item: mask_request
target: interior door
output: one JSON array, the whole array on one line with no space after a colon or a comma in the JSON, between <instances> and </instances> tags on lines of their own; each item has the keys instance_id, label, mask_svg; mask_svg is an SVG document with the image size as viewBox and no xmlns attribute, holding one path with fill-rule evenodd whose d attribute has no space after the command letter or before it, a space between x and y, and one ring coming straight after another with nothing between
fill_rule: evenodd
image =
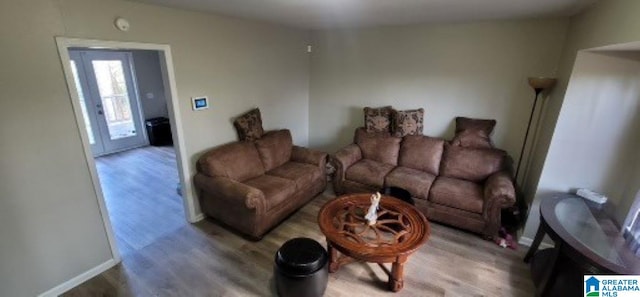
<instances>
[{"instance_id":1,"label":"interior door","mask_svg":"<svg viewBox=\"0 0 640 297\"><path fill-rule=\"evenodd\" d=\"M147 141L142 129L142 121L131 68L131 52L81 50L71 50L72 70L75 64L78 79L75 83L83 89L78 91L85 119L85 123L92 147L94 156L111 153L145 145Z\"/></svg>"}]
</instances>

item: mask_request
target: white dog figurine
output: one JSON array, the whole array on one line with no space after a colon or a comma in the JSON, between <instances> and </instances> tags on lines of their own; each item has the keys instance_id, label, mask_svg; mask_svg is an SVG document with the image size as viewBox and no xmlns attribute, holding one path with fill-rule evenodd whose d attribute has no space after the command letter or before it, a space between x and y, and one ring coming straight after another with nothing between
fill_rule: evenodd
<instances>
[{"instance_id":1,"label":"white dog figurine","mask_svg":"<svg viewBox=\"0 0 640 297\"><path fill-rule=\"evenodd\" d=\"M372 203L368 210L367 215L366 213L365 218L370 226L376 224L377 218L378 217L377 212L381 198L381 194L377 192L377 193L372 195L371 198L371 203Z\"/></svg>"}]
</instances>

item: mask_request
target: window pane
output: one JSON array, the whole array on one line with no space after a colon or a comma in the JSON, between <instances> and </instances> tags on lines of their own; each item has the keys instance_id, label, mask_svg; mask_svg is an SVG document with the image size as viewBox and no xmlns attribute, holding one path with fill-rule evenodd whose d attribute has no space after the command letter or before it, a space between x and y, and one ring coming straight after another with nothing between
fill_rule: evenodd
<instances>
[{"instance_id":1,"label":"window pane","mask_svg":"<svg viewBox=\"0 0 640 297\"><path fill-rule=\"evenodd\" d=\"M71 60L71 66L72 72L77 90L81 107L81 109L85 125L85 128L88 134L89 140L92 146L95 142L94 135L92 129L90 119L88 115L85 99L83 92L82 87L80 83L76 65L75 61Z\"/></svg>"},{"instance_id":2,"label":"window pane","mask_svg":"<svg viewBox=\"0 0 640 297\"><path fill-rule=\"evenodd\" d=\"M131 105L124 74L124 69L121 61L117 60L93 60L93 65L95 73L103 108L104 114L109 132L110 139L113 140L122 138L135 136L137 132L132 118Z\"/></svg>"}]
</instances>

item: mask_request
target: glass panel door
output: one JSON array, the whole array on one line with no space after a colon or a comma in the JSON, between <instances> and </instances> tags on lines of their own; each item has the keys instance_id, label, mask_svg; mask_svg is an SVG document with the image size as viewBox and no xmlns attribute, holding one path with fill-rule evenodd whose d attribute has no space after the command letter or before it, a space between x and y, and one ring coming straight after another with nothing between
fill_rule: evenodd
<instances>
[{"instance_id":1,"label":"glass panel door","mask_svg":"<svg viewBox=\"0 0 640 297\"><path fill-rule=\"evenodd\" d=\"M104 148L97 124L95 106L90 99L88 104L85 94L88 89L86 74L85 74L83 61L80 52L76 51L70 51L71 64L71 68L80 103L85 128L87 132L92 151L94 155L104 154Z\"/></svg>"},{"instance_id":2,"label":"glass panel door","mask_svg":"<svg viewBox=\"0 0 640 297\"><path fill-rule=\"evenodd\" d=\"M94 155L106 154L144 145L147 141L142 130L142 122L131 67L131 54L127 52L107 51L71 51L71 53L76 52L81 58L86 84L84 91L80 97L84 115L86 110L85 124L88 120L87 129L96 141L101 143L103 149L96 148ZM96 126L91 124L92 112L95 117Z\"/></svg>"},{"instance_id":3,"label":"glass panel door","mask_svg":"<svg viewBox=\"0 0 640 297\"><path fill-rule=\"evenodd\" d=\"M135 137L137 133L132 114L132 107L125 78L123 63L119 60L93 60L92 63L94 70L103 112L110 140L115 140L130 137Z\"/></svg>"}]
</instances>

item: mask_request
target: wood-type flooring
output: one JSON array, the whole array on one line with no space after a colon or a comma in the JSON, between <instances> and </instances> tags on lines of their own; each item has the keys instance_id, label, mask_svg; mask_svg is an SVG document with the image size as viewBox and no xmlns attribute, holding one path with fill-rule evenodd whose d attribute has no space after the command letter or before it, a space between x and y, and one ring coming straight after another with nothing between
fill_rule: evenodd
<instances>
[{"instance_id":1,"label":"wood-type flooring","mask_svg":"<svg viewBox=\"0 0 640 297\"><path fill-rule=\"evenodd\" d=\"M157 197L153 201L167 203L166 210L153 211L152 202L147 210L149 223L144 229L151 236L141 235L138 240L127 238L121 263L64 294L68 297L75 296L276 296L273 280L273 262L275 253L282 243L294 237L309 237L325 244L324 238L317 225L317 213L325 202L335 197L330 187L270 232L259 242L249 241L207 219L191 225L184 221L179 197L170 197L169 192L175 190L175 181L146 180L142 182L152 186L135 196ZM411 256L405 267L405 286L398 294L386 290L387 275L375 264L357 262L342 267L335 273L331 274L325 296L503 296L523 297L533 296L534 290L528 266L522 261L526 248L521 246L516 250L504 249L473 234L431 222L431 236L427 243ZM153 226L157 226L164 234L158 237ZM147 173L154 173L157 168L148 168ZM127 213L125 204L119 212ZM115 230L121 227L114 221ZM176 214L179 218L169 217Z\"/></svg>"},{"instance_id":2,"label":"wood-type flooring","mask_svg":"<svg viewBox=\"0 0 640 297\"><path fill-rule=\"evenodd\" d=\"M120 254L124 256L141 249L156 241L162 237L188 224L185 217L182 199L177 193L176 188L178 181L178 177L175 152L172 146L162 147L147 146L101 157L95 159L99 177Z\"/></svg>"}]
</instances>

